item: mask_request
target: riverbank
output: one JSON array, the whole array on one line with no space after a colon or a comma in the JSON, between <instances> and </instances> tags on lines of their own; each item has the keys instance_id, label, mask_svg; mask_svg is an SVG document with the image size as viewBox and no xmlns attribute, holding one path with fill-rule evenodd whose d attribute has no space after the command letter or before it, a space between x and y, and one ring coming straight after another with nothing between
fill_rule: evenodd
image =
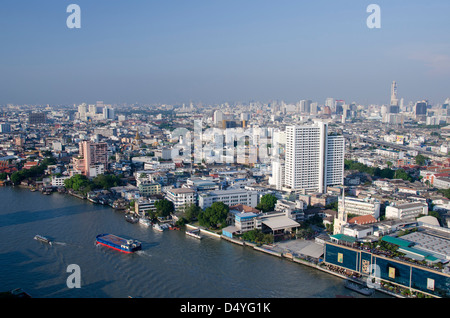
<instances>
[{"instance_id":1,"label":"riverbank","mask_svg":"<svg viewBox=\"0 0 450 318\"><path fill-rule=\"evenodd\" d=\"M219 239L223 239L236 244L252 248L257 251L258 251L274 256L287 259L287 260L313 268L342 279L349 279L349 277L344 274L330 270L312 262L296 257L295 253L288 251L284 251L282 246L279 244L258 246L257 244L229 238L220 234L189 224L185 224L187 229L199 229L199 232L203 235L205 235ZM379 290L382 292L391 296L398 297L402 296L391 294L383 290ZM297 241L299 244L300 240ZM66 192L65 194L70 194ZM78 197L80 199L84 198Z\"/></svg>"},{"instance_id":2,"label":"riverbank","mask_svg":"<svg viewBox=\"0 0 450 318\"><path fill-rule=\"evenodd\" d=\"M258 251L274 256L286 259L299 264L307 266L342 279L345 281L348 280L361 285L366 285L366 281L361 281L360 279L347 275L345 271L331 270L333 269L328 268L322 263L311 261L294 256L292 251L281 251L284 249L276 244L270 246L266 245L259 246L258 244L232 238L212 232L202 228L188 224L186 224L186 227L192 230L199 230L200 233L213 237L223 239L234 244L251 248ZM397 294L381 288L374 288L375 290L396 298L404 298L404 296ZM305 245L316 243L304 241Z\"/></svg>"}]
</instances>

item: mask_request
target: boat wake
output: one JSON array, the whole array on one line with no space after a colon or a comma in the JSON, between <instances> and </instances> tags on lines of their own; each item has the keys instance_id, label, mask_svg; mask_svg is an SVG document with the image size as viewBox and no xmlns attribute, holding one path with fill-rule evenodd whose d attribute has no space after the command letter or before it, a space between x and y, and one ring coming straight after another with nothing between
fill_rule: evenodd
<instances>
[{"instance_id":1,"label":"boat wake","mask_svg":"<svg viewBox=\"0 0 450 318\"><path fill-rule=\"evenodd\" d=\"M60 245L65 246L68 244L64 242L52 242L52 244L56 245Z\"/></svg>"},{"instance_id":2,"label":"boat wake","mask_svg":"<svg viewBox=\"0 0 450 318\"><path fill-rule=\"evenodd\" d=\"M136 251L135 254L142 256L148 257L152 257L152 255L146 251L142 250L138 250L140 251Z\"/></svg>"}]
</instances>

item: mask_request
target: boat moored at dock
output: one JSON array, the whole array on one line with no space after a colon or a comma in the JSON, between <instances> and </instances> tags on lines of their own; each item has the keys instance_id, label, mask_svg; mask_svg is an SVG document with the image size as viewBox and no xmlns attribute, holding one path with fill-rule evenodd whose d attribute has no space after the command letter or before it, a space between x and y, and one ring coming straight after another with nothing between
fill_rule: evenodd
<instances>
[{"instance_id":1,"label":"boat moored at dock","mask_svg":"<svg viewBox=\"0 0 450 318\"><path fill-rule=\"evenodd\" d=\"M187 235L198 239L202 239L202 237L200 235L200 230L198 229L194 229L196 230L186 231L186 233Z\"/></svg>"},{"instance_id":2,"label":"boat moored at dock","mask_svg":"<svg viewBox=\"0 0 450 318\"><path fill-rule=\"evenodd\" d=\"M353 282L349 280L346 280L345 285L346 288L354 291L366 296L369 296L373 294L374 292L374 290L372 288L366 287L357 283Z\"/></svg>"},{"instance_id":3,"label":"boat moored at dock","mask_svg":"<svg viewBox=\"0 0 450 318\"><path fill-rule=\"evenodd\" d=\"M128 239L123 238L112 234L101 234L96 236L96 244L98 244L109 247L122 252L127 253L132 253L136 251L141 250L142 247L140 242L136 240Z\"/></svg>"},{"instance_id":4,"label":"boat moored at dock","mask_svg":"<svg viewBox=\"0 0 450 318\"><path fill-rule=\"evenodd\" d=\"M150 227L152 225L151 221L146 218L140 218L139 220L139 224L144 225L142 226Z\"/></svg>"},{"instance_id":5,"label":"boat moored at dock","mask_svg":"<svg viewBox=\"0 0 450 318\"><path fill-rule=\"evenodd\" d=\"M137 223L139 220L139 218L134 216L130 214L126 214L125 217L126 221L132 223Z\"/></svg>"},{"instance_id":6,"label":"boat moored at dock","mask_svg":"<svg viewBox=\"0 0 450 318\"><path fill-rule=\"evenodd\" d=\"M154 224L153 225L153 229L157 230L156 231L162 232L165 230L158 224L160 223L156 223Z\"/></svg>"}]
</instances>

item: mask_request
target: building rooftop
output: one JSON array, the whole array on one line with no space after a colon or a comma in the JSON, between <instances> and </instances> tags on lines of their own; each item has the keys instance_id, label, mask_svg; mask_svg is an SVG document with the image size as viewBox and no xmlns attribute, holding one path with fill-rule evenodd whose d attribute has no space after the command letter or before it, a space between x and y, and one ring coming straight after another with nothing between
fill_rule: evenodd
<instances>
[{"instance_id":1,"label":"building rooftop","mask_svg":"<svg viewBox=\"0 0 450 318\"><path fill-rule=\"evenodd\" d=\"M176 194L177 194L194 193L195 191L195 190L188 188L176 188L172 189L168 190L168 191L173 193Z\"/></svg>"},{"instance_id":2,"label":"building rooftop","mask_svg":"<svg viewBox=\"0 0 450 318\"><path fill-rule=\"evenodd\" d=\"M383 236L381 240L382 241L396 245L400 247L409 247L413 245L414 245L414 243L406 240L395 237L389 236Z\"/></svg>"},{"instance_id":3,"label":"building rooftop","mask_svg":"<svg viewBox=\"0 0 450 318\"><path fill-rule=\"evenodd\" d=\"M288 228L297 227L301 225L297 222L285 216L276 216L274 217L265 217L262 219L262 223L269 227L273 230L278 230Z\"/></svg>"}]
</instances>

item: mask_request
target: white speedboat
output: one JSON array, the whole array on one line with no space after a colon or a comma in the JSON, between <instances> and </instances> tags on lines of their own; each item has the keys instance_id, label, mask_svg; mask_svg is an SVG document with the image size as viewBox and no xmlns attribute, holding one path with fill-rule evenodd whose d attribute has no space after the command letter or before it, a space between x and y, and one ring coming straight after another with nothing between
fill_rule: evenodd
<instances>
[{"instance_id":1,"label":"white speedboat","mask_svg":"<svg viewBox=\"0 0 450 318\"><path fill-rule=\"evenodd\" d=\"M151 221L145 218L140 218L139 220L139 224L143 225L148 227L152 225Z\"/></svg>"},{"instance_id":2,"label":"white speedboat","mask_svg":"<svg viewBox=\"0 0 450 318\"><path fill-rule=\"evenodd\" d=\"M157 223L156 222L153 226L153 230L154 229L157 231L162 232L165 230Z\"/></svg>"}]
</instances>

